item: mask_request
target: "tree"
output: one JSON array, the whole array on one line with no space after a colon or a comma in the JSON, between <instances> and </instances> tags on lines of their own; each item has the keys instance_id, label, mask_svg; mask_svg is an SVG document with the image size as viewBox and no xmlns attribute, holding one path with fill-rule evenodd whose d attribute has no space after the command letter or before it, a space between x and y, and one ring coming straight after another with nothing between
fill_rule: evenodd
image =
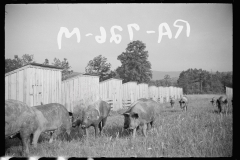
<instances>
[{"instance_id":1,"label":"tree","mask_svg":"<svg viewBox=\"0 0 240 160\"><path fill-rule=\"evenodd\" d=\"M24 54L22 57L22 61L21 59L22 63L22 66L32 63L36 62L34 60L34 55Z\"/></svg>"},{"instance_id":2,"label":"tree","mask_svg":"<svg viewBox=\"0 0 240 160\"><path fill-rule=\"evenodd\" d=\"M116 69L116 71L119 75L122 80L123 78L123 83L131 81L136 81L139 83L147 83L151 80L152 76L151 67L151 63L147 60L148 56L148 51L144 51L146 47L144 43L138 40L139 41L134 41L128 44L127 49L126 47L126 52L124 52L120 55L119 55L117 59L120 60L120 61L122 65Z\"/></svg>"},{"instance_id":3,"label":"tree","mask_svg":"<svg viewBox=\"0 0 240 160\"><path fill-rule=\"evenodd\" d=\"M186 71L181 72L178 81L178 85L183 88L183 92L186 93L190 94L195 93L215 93L220 94L224 93L225 89L225 86L232 86L232 72L223 73L219 72L217 72L214 74L210 73L207 71L200 69L199 70L195 69L189 69Z\"/></svg>"},{"instance_id":4,"label":"tree","mask_svg":"<svg viewBox=\"0 0 240 160\"><path fill-rule=\"evenodd\" d=\"M151 79L148 83L148 86L156 86L156 81L152 80Z\"/></svg>"},{"instance_id":5,"label":"tree","mask_svg":"<svg viewBox=\"0 0 240 160\"><path fill-rule=\"evenodd\" d=\"M171 79L169 75L165 75L164 78L166 85L169 86L169 82Z\"/></svg>"},{"instance_id":6,"label":"tree","mask_svg":"<svg viewBox=\"0 0 240 160\"><path fill-rule=\"evenodd\" d=\"M89 74L94 74L99 76L99 80L100 82L116 76L115 72L110 70L111 66L111 64L109 63L107 63L107 58L106 58L101 55L100 55L96 57L92 60L90 60L85 68L85 72Z\"/></svg>"},{"instance_id":7,"label":"tree","mask_svg":"<svg viewBox=\"0 0 240 160\"><path fill-rule=\"evenodd\" d=\"M47 59L46 58L43 64L45 65L49 65L49 60Z\"/></svg>"},{"instance_id":8,"label":"tree","mask_svg":"<svg viewBox=\"0 0 240 160\"><path fill-rule=\"evenodd\" d=\"M62 80L63 80L67 79L69 75L74 71L69 69L72 67L70 66L69 63L65 57L64 60L61 62L59 59L55 58L54 57L54 62L51 64L57 67L62 67L63 68L62 75Z\"/></svg>"},{"instance_id":9,"label":"tree","mask_svg":"<svg viewBox=\"0 0 240 160\"><path fill-rule=\"evenodd\" d=\"M22 57L22 59L17 56L19 55L15 55L14 58L15 59L5 59L5 73L9 72L22 67L23 66L30 63L33 63L34 55L32 55L24 54Z\"/></svg>"}]
</instances>

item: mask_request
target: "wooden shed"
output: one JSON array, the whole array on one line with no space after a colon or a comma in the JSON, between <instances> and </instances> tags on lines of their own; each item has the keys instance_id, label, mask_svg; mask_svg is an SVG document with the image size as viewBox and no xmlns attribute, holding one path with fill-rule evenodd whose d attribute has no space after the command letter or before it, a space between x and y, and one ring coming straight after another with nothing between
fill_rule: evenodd
<instances>
[{"instance_id":1,"label":"wooden shed","mask_svg":"<svg viewBox=\"0 0 240 160\"><path fill-rule=\"evenodd\" d=\"M181 95L181 88L177 87L177 99L180 99Z\"/></svg>"},{"instance_id":2,"label":"wooden shed","mask_svg":"<svg viewBox=\"0 0 240 160\"><path fill-rule=\"evenodd\" d=\"M172 86L170 86L169 89L169 97L173 97L171 98L176 99L176 87Z\"/></svg>"},{"instance_id":3,"label":"wooden shed","mask_svg":"<svg viewBox=\"0 0 240 160\"><path fill-rule=\"evenodd\" d=\"M138 84L137 87L137 99L144 98L148 98L148 84L144 83L140 83L142 84Z\"/></svg>"},{"instance_id":4,"label":"wooden shed","mask_svg":"<svg viewBox=\"0 0 240 160\"><path fill-rule=\"evenodd\" d=\"M163 99L163 103L167 102L167 93L168 87L162 87L162 93Z\"/></svg>"},{"instance_id":5,"label":"wooden shed","mask_svg":"<svg viewBox=\"0 0 240 160\"><path fill-rule=\"evenodd\" d=\"M66 80L62 81L62 99L61 103L66 107L69 112L74 112L79 109L82 108L87 107L89 104L94 102L98 100L99 98L99 76L95 76L80 74L80 75L70 78Z\"/></svg>"},{"instance_id":6,"label":"wooden shed","mask_svg":"<svg viewBox=\"0 0 240 160\"><path fill-rule=\"evenodd\" d=\"M154 86L150 86L148 92L149 90L149 98L153 99L153 100L158 102L158 87Z\"/></svg>"},{"instance_id":7,"label":"wooden shed","mask_svg":"<svg viewBox=\"0 0 240 160\"><path fill-rule=\"evenodd\" d=\"M173 86L169 86L168 88L169 92L169 97L175 98L174 97L174 87Z\"/></svg>"},{"instance_id":8,"label":"wooden shed","mask_svg":"<svg viewBox=\"0 0 240 160\"><path fill-rule=\"evenodd\" d=\"M178 99L177 94L177 87L173 87L174 89L174 98L177 99Z\"/></svg>"},{"instance_id":9,"label":"wooden shed","mask_svg":"<svg viewBox=\"0 0 240 160\"><path fill-rule=\"evenodd\" d=\"M25 103L30 106L40 105L41 103L45 104L50 103L60 103L61 101L61 88L62 68L49 65L44 65L36 63L31 63L29 64L24 66L20 68L5 74L5 99L12 99L21 101Z\"/></svg>"},{"instance_id":10,"label":"wooden shed","mask_svg":"<svg viewBox=\"0 0 240 160\"><path fill-rule=\"evenodd\" d=\"M135 82L131 81L133 82L128 82L123 84L122 87L123 87L122 90L123 88L122 97L124 99L122 99L124 102L130 100L131 102L132 103L137 100L137 82Z\"/></svg>"},{"instance_id":11,"label":"wooden shed","mask_svg":"<svg viewBox=\"0 0 240 160\"><path fill-rule=\"evenodd\" d=\"M169 102L170 100L170 94L169 91L170 93L170 88L169 87L165 87L165 92L166 102Z\"/></svg>"},{"instance_id":12,"label":"wooden shed","mask_svg":"<svg viewBox=\"0 0 240 160\"><path fill-rule=\"evenodd\" d=\"M163 97L164 95L163 88L164 87L160 86L158 88L158 102L163 103Z\"/></svg>"},{"instance_id":13,"label":"wooden shed","mask_svg":"<svg viewBox=\"0 0 240 160\"><path fill-rule=\"evenodd\" d=\"M233 92L232 88L226 87L226 95L229 100L232 100L233 94Z\"/></svg>"},{"instance_id":14,"label":"wooden shed","mask_svg":"<svg viewBox=\"0 0 240 160\"><path fill-rule=\"evenodd\" d=\"M183 95L183 88L180 88L180 99Z\"/></svg>"},{"instance_id":15,"label":"wooden shed","mask_svg":"<svg viewBox=\"0 0 240 160\"><path fill-rule=\"evenodd\" d=\"M99 95L101 99L107 102L110 102L111 106L113 107L112 110L117 110L122 108L122 79L118 79L113 78L106 80L99 83Z\"/></svg>"}]
</instances>

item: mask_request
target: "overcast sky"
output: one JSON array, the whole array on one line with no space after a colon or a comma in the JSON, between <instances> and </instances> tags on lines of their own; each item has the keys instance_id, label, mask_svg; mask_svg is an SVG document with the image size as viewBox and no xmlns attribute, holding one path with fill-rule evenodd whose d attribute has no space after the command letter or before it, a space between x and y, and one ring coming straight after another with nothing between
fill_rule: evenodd
<instances>
[{"instance_id":1,"label":"overcast sky","mask_svg":"<svg viewBox=\"0 0 240 160\"><path fill-rule=\"evenodd\" d=\"M210 71L232 71L233 62L232 57L233 53L232 46L232 27L233 20L232 15L232 4L26 4L11 4L5 6L5 44L5 58L9 58L13 59L14 55L33 54L35 62L43 63L46 58L52 63L55 57L61 60L66 57L75 72L84 72L87 65L90 60L99 55L106 57L108 62L112 65L111 70L115 69L122 64L116 58L123 52L131 41L130 39L127 25L135 23L141 28L138 31L133 28L133 40L139 40L146 44L146 49L149 55L148 59L152 65L152 70L159 71L182 71L191 68L203 69ZM66 27L71 33L74 28L78 28L80 32L80 41L78 44L76 34L67 39L63 34L61 42L61 49L59 49L57 38L61 27ZM163 35L160 43L158 43L159 33L159 24L167 23L173 36L170 40L167 35ZM122 31L115 29L115 34L120 34L122 39L118 45L114 41L110 43L111 34L110 30L113 25L122 26ZM175 40L175 36L178 30L173 24L178 18L188 22L190 26L190 34L188 38L186 31L187 25L181 21L176 24L183 26L183 30ZM106 32L106 41L101 44L96 41L95 36L101 35L100 27L104 28ZM155 33L147 33L147 31L155 31ZM166 30L164 27L163 31L165 34ZM89 33L93 35L85 36Z\"/></svg>"}]
</instances>

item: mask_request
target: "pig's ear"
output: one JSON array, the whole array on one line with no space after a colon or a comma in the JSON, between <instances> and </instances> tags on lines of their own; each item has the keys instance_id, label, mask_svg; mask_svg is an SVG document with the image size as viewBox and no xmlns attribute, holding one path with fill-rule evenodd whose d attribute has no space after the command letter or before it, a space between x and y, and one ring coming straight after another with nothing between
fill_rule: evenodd
<instances>
[{"instance_id":1,"label":"pig's ear","mask_svg":"<svg viewBox=\"0 0 240 160\"><path fill-rule=\"evenodd\" d=\"M126 110L118 110L117 113L121 115L125 114L126 112Z\"/></svg>"},{"instance_id":2,"label":"pig's ear","mask_svg":"<svg viewBox=\"0 0 240 160\"><path fill-rule=\"evenodd\" d=\"M131 117L137 119L139 117L138 114L139 113L132 113Z\"/></svg>"},{"instance_id":3,"label":"pig's ear","mask_svg":"<svg viewBox=\"0 0 240 160\"><path fill-rule=\"evenodd\" d=\"M129 112L126 112L121 115L128 116L131 114Z\"/></svg>"}]
</instances>

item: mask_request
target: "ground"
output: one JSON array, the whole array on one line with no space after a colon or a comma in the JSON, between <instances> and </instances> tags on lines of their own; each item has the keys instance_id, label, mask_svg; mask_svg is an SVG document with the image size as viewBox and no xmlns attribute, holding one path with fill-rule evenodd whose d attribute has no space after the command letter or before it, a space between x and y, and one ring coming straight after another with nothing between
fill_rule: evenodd
<instances>
[{"instance_id":1,"label":"ground","mask_svg":"<svg viewBox=\"0 0 240 160\"><path fill-rule=\"evenodd\" d=\"M86 139L86 138L82 136L82 132L80 129L80 135L77 134L77 129L73 129L71 133L72 140L69 142L65 140L60 140L55 141L51 144L47 143L47 138L42 137L39 141L37 149L30 147L30 156L47 157L56 157L60 156L71 157L151 157L231 157L232 153L233 141L232 137L233 131L232 106L230 102L230 109L222 114L217 113L217 108L212 106L210 102L213 95L188 95L189 103L187 112L185 112L180 109L179 103L175 103L174 108L169 107L171 103L163 104L164 108L159 109L159 113L154 128L147 132L147 138L144 137L141 132L137 132L136 138L132 139L128 132L123 130L123 116L115 112L111 112L111 114L108 118L102 137L94 138L94 132L93 128L89 129L90 137ZM5 152L6 156L19 156L22 148L18 139L13 139L11 140L5 140Z\"/></svg>"}]
</instances>

